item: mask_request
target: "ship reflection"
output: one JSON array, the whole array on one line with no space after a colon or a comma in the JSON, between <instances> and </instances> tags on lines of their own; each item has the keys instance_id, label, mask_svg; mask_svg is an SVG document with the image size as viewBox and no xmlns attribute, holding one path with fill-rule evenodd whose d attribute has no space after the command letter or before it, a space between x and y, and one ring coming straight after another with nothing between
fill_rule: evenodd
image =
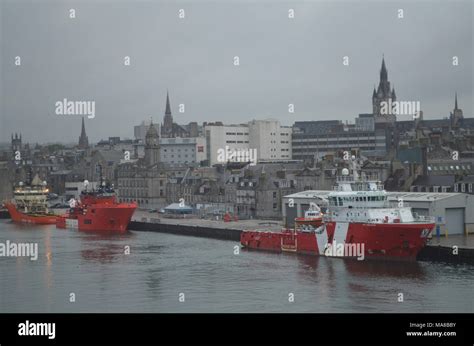
<instances>
[{"instance_id":1,"label":"ship reflection","mask_svg":"<svg viewBox=\"0 0 474 346\"><path fill-rule=\"evenodd\" d=\"M325 257L309 255L297 255L301 270L298 272L307 278L311 278L315 283L325 282L330 285L335 280L337 269L332 265L335 264Z\"/></svg>"},{"instance_id":2,"label":"ship reflection","mask_svg":"<svg viewBox=\"0 0 474 346\"><path fill-rule=\"evenodd\" d=\"M121 259L125 256L129 255L131 251L130 247L131 233L122 234L98 232L80 232L82 239L84 240L83 245L88 248L81 250L81 255L83 259L90 261L94 261L102 264L107 263L111 263ZM112 240L115 243L111 243Z\"/></svg>"},{"instance_id":3,"label":"ship reflection","mask_svg":"<svg viewBox=\"0 0 474 346\"><path fill-rule=\"evenodd\" d=\"M423 266L419 263L415 261L413 262L393 262L369 260L367 261L360 261L352 259L342 259L347 272L355 276L372 277L381 277L404 278L409 278L424 279L426 274Z\"/></svg>"},{"instance_id":4,"label":"ship reflection","mask_svg":"<svg viewBox=\"0 0 474 346\"><path fill-rule=\"evenodd\" d=\"M117 260L122 256L124 256L124 246L112 244L107 244L109 245L105 245L88 249L82 250L81 251L82 258L89 261L94 261L103 264L107 263L111 263Z\"/></svg>"},{"instance_id":5,"label":"ship reflection","mask_svg":"<svg viewBox=\"0 0 474 346\"><path fill-rule=\"evenodd\" d=\"M321 276L323 270L326 277L331 278L335 275L335 271L343 270L348 274L359 277L369 277L374 278L378 277L409 278L423 279L426 274L424 266L418 262L393 262L370 260L360 261L353 259L329 258L317 256L312 256L298 255L297 257L300 264L301 272L307 274L311 272L319 272Z\"/></svg>"},{"instance_id":6,"label":"ship reflection","mask_svg":"<svg viewBox=\"0 0 474 346\"><path fill-rule=\"evenodd\" d=\"M133 234L132 233L128 231L124 233L119 233L112 231L94 231L86 230L88 231L81 230L76 232L78 232L78 234L83 235L85 239L103 240L116 239L126 239L130 238Z\"/></svg>"}]
</instances>

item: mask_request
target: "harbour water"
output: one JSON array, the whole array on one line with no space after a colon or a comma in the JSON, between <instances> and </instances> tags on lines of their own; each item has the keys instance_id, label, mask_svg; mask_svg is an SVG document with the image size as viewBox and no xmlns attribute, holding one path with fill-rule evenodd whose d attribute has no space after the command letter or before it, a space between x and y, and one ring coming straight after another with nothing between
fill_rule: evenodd
<instances>
[{"instance_id":1,"label":"harbour water","mask_svg":"<svg viewBox=\"0 0 474 346\"><path fill-rule=\"evenodd\" d=\"M157 233L133 232L123 235L104 235L57 229L53 226L17 225L8 220L0 220L0 243L13 242L38 243L38 259L33 261L26 257L0 257L0 313L25 312L270 312L474 312L474 266L467 264L451 264L426 262L406 263L385 263L269 253L241 250L235 253L237 242Z\"/></svg>"}]
</instances>

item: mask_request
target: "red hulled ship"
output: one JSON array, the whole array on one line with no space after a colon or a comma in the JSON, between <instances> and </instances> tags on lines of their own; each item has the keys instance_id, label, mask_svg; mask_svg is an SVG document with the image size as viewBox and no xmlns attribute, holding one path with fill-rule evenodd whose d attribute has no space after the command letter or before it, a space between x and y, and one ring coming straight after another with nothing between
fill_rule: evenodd
<instances>
[{"instance_id":1,"label":"red hulled ship","mask_svg":"<svg viewBox=\"0 0 474 346\"><path fill-rule=\"evenodd\" d=\"M71 228L83 231L117 232L122 233L126 232L128 225L137 206L136 203L121 203L117 202L113 187L101 185L97 190L87 191L87 182L85 182L86 188L81 194L79 202L73 198L70 202L70 210L64 215L58 217L56 224L57 228Z\"/></svg>"},{"instance_id":2,"label":"red hulled ship","mask_svg":"<svg viewBox=\"0 0 474 346\"><path fill-rule=\"evenodd\" d=\"M426 244L427 239L435 225L433 218L415 215L409 206L404 205L401 199L396 206L390 205L387 199L387 194L381 182L375 177L371 177L364 174L359 175L356 161L353 157L352 173L346 168L342 170L342 176L338 176L334 190L328 194L328 211L322 218L322 225L310 231L287 230L272 233L268 232L244 231L241 235L241 243L244 247L277 251L284 251L292 247L294 252L335 257L346 257L362 259L415 260L418 253Z\"/></svg>"},{"instance_id":3,"label":"red hulled ship","mask_svg":"<svg viewBox=\"0 0 474 346\"><path fill-rule=\"evenodd\" d=\"M46 182L42 182L37 175L36 175L29 186L25 186L21 181L14 189L14 198L10 201L3 204L8 211L12 220L15 222L35 224L55 224L57 216L54 214L49 212L47 204L47 196L49 192L48 188L46 186Z\"/></svg>"},{"instance_id":4,"label":"red hulled ship","mask_svg":"<svg viewBox=\"0 0 474 346\"><path fill-rule=\"evenodd\" d=\"M279 232L265 231L254 231L246 230L241 233L241 244L246 248L270 251L279 252L295 252L307 254L319 254L318 247L318 241L322 243L326 237L323 233L324 231L322 214L317 206L313 204L313 208L305 212L305 217L295 218L295 225L294 229L284 229Z\"/></svg>"}]
</instances>

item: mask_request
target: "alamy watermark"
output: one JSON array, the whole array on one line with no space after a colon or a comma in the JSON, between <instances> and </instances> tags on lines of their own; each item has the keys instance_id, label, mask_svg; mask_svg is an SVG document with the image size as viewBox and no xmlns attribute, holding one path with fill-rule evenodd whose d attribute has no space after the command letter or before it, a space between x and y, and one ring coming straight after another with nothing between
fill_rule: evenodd
<instances>
[{"instance_id":1,"label":"alamy watermark","mask_svg":"<svg viewBox=\"0 0 474 346\"><path fill-rule=\"evenodd\" d=\"M357 257L358 260L364 260L365 256L365 243L337 243L335 240L331 243L327 244L324 254L329 257Z\"/></svg>"},{"instance_id":2,"label":"alamy watermark","mask_svg":"<svg viewBox=\"0 0 474 346\"><path fill-rule=\"evenodd\" d=\"M38 243L20 243L10 242L10 240L6 240L4 243L0 242L0 257L30 257L30 260L35 261L38 259Z\"/></svg>"},{"instance_id":3,"label":"alamy watermark","mask_svg":"<svg viewBox=\"0 0 474 346\"><path fill-rule=\"evenodd\" d=\"M226 145L225 148L221 148L217 150L217 161L222 163L231 162L250 162L251 165L255 165L257 162L257 149L235 149L233 151L230 147Z\"/></svg>"},{"instance_id":4,"label":"alamy watermark","mask_svg":"<svg viewBox=\"0 0 474 346\"><path fill-rule=\"evenodd\" d=\"M380 102L380 115L413 115L414 118L417 118L419 115L421 110L419 101L393 101L389 97L388 101L384 101Z\"/></svg>"},{"instance_id":5,"label":"alamy watermark","mask_svg":"<svg viewBox=\"0 0 474 346\"><path fill-rule=\"evenodd\" d=\"M65 98L61 101L57 101L55 104L56 109L55 110L56 115L81 115L86 116L90 119L95 118L95 101L70 101Z\"/></svg>"},{"instance_id":6,"label":"alamy watermark","mask_svg":"<svg viewBox=\"0 0 474 346\"><path fill-rule=\"evenodd\" d=\"M18 325L18 336L46 336L50 339L55 339L55 323L43 323L31 322L27 319L25 322Z\"/></svg>"}]
</instances>

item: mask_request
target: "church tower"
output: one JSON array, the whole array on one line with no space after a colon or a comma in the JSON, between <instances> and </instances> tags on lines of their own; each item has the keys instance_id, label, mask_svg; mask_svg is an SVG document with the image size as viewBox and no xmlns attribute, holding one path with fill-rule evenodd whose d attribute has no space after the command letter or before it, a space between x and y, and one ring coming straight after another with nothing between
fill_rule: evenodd
<instances>
[{"instance_id":1,"label":"church tower","mask_svg":"<svg viewBox=\"0 0 474 346\"><path fill-rule=\"evenodd\" d=\"M88 138L86 134L84 121L84 117L82 117L82 124L81 133L79 139L78 148L81 149L87 149L89 146Z\"/></svg>"},{"instance_id":2,"label":"church tower","mask_svg":"<svg viewBox=\"0 0 474 346\"><path fill-rule=\"evenodd\" d=\"M458 108L458 106L457 91L455 94L455 106L453 112L450 113L450 117L451 127L458 127L463 118L463 113L462 109Z\"/></svg>"},{"instance_id":3,"label":"church tower","mask_svg":"<svg viewBox=\"0 0 474 346\"><path fill-rule=\"evenodd\" d=\"M173 118L171 112L169 97L169 93L167 91L166 106L164 120L161 131L162 133L162 137L167 138L173 137L172 133L173 131Z\"/></svg>"},{"instance_id":4,"label":"church tower","mask_svg":"<svg viewBox=\"0 0 474 346\"><path fill-rule=\"evenodd\" d=\"M16 132L14 136L12 133L11 138L11 148L12 152L20 151L21 153L22 147L22 142L21 133L18 137L18 135Z\"/></svg>"},{"instance_id":5,"label":"church tower","mask_svg":"<svg viewBox=\"0 0 474 346\"><path fill-rule=\"evenodd\" d=\"M396 101L396 96L395 89L390 87L390 83L388 80L388 74L384 58L382 60L382 66L380 72L380 79L379 84L377 89L374 88L372 98L373 113L375 122L394 123L396 120L396 116L392 110L393 108L392 103ZM382 112L382 102L386 102L386 108L387 112Z\"/></svg>"},{"instance_id":6,"label":"church tower","mask_svg":"<svg viewBox=\"0 0 474 346\"><path fill-rule=\"evenodd\" d=\"M160 151L159 136L158 132L152 122L151 123L145 137L145 154L144 161L147 166L152 166L160 162Z\"/></svg>"}]
</instances>

